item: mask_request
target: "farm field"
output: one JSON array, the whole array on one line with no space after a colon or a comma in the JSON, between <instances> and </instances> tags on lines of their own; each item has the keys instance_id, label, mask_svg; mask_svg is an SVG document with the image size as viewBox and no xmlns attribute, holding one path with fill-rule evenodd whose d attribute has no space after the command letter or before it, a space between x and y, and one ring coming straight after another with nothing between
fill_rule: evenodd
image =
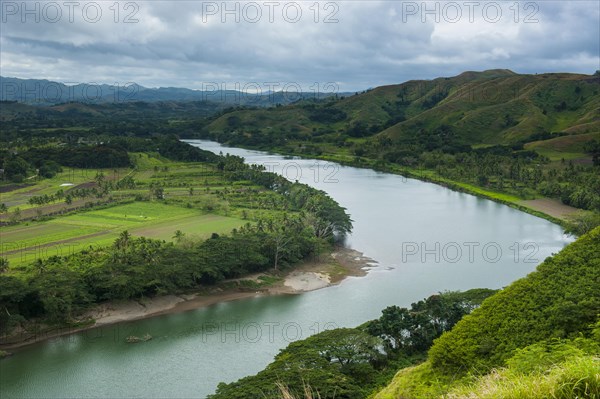
<instances>
[{"instance_id":1,"label":"farm field","mask_svg":"<svg viewBox=\"0 0 600 399\"><path fill-rule=\"evenodd\" d=\"M133 172L129 168L107 169L86 169L63 167L63 171L50 178L37 181L33 185L29 184L34 179L28 179L28 181L15 187L6 186L2 188L0 194L1 202L10 207L15 206L19 206L21 210L29 209L35 207L27 202L32 196L48 195L54 194L57 190L62 189L66 192L69 189L88 184L93 181L97 173L101 173L105 175L108 180L117 180Z\"/></svg>"},{"instance_id":2,"label":"farm field","mask_svg":"<svg viewBox=\"0 0 600 399\"><path fill-rule=\"evenodd\" d=\"M206 213L197 209L190 209L158 202L136 202L102 209L87 211L47 221L43 221L4 227L0 235L2 256L8 259L11 265L27 264L38 258L44 259L53 256L63 256L84 249L89 246L103 246L110 245L122 230L127 230L134 236L143 236L157 239L172 240L175 231L179 230L188 236L207 238L213 233L227 233L247 222L241 219Z\"/></svg>"}]
</instances>

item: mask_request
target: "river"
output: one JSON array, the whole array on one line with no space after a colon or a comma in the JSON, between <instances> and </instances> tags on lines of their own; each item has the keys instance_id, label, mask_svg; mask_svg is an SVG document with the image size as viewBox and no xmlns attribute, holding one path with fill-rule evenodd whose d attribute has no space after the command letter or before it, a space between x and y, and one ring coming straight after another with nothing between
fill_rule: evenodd
<instances>
[{"instance_id":1,"label":"river","mask_svg":"<svg viewBox=\"0 0 600 399\"><path fill-rule=\"evenodd\" d=\"M214 305L206 308L110 326L45 341L25 348L12 357L0 361L0 398L203 398L214 391L220 381L230 382L262 370L278 351L292 341L335 326L355 326L378 316L383 308L393 304L404 306L437 292L448 290L463 290L476 287L501 288L532 271L541 261L573 240L553 223L497 203L447 189L437 185L395 175L307 159L296 159L254 151L225 147L215 142L195 140L189 142L204 149L243 156L247 162L262 164L269 169L323 190L348 209L354 221L354 230L347 240L347 244L379 262L365 277L349 277L339 285L295 296L265 296ZM124 336L150 334L155 338L142 344L131 345L124 342Z\"/></svg>"}]
</instances>

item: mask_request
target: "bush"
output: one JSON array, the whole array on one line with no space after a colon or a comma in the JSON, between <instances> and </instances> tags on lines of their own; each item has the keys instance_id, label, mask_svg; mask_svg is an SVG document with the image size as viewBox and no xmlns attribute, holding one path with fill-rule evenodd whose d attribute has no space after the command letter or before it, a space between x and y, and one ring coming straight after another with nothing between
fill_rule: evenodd
<instances>
[{"instance_id":1,"label":"bush","mask_svg":"<svg viewBox=\"0 0 600 399\"><path fill-rule=\"evenodd\" d=\"M462 319L451 331L444 334L436 340L429 353L429 357L434 368L443 373L463 373L471 369L487 373L492 367L502 366L512 355L514 350L551 338L566 338L582 333L591 334L590 325L596 321L600 302L600 250L600 228L596 228L567 247L558 254L545 260L535 271L526 277L515 282L502 291L484 301L481 307Z\"/></svg>"}]
</instances>

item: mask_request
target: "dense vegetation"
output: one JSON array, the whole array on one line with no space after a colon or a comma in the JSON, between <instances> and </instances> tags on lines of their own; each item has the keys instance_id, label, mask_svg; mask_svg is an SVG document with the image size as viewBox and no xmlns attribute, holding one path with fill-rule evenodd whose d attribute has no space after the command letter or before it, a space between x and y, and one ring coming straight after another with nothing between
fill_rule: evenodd
<instances>
[{"instance_id":1,"label":"dense vegetation","mask_svg":"<svg viewBox=\"0 0 600 399\"><path fill-rule=\"evenodd\" d=\"M480 305L482 301L495 291L485 289L477 289L464 292L450 292L433 295L426 299L412 304L410 309L393 306L386 308L379 319L371 321L357 328L344 328L325 331L303 340L292 343L278 354L273 362L266 369L255 376L247 377L230 384L220 384L216 394L212 395L211 399L279 398L279 389L277 383L284 383L291 394L301 394L307 384L323 399L355 399L364 398L388 380L398 368L407 366L421 358L434 339L451 328L460 318Z\"/></svg>"},{"instance_id":2,"label":"dense vegetation","mask_svg":"<svg viewBox=\"0 0 600 399\"><path fill-rule=\"evenodd\" d=\"M204 161L213 161L217 159L216 155L181 142L175 136L159 136L148 139L119 137L105 138L106 142L99 141L91 143L72 143L56 142L41 146L24 146L24 151L4 149L0 150L0 162L4 167L4 178L12 182L21 183L27 176L36 175L47 178L53 177L56 173L62 171L62 166L88 169L115 168L132 166L128 152L155 152L168 159L179 161L199 162Z\"/></svg>"},{"instance_id":3,"label":"dense vegetation","mask_svg":"<svg viewBox=\"0 0 600 399\"><path fill-rule=\"evenodd\" d=\"M90 249L65 257L54 256L44 260L40 259L21 269L23 276L0 275L0 307L3 311L0 320L1 332L5 332L25 319L42 317L51 322L72 322L81 311L91 304L108 300L137 298L177 292L182 290L214 284L226 278L240 277L248 273L262 271L295 263L321 249L313 234L297 220L287 224L285 233L263 230L247 225L229 236L216 235L205 241L195 242L187 240L181 245L143 238L134 238L125 230L111 247ZM287 245L278 247L280 233L285 239Z\"/></svg>"},{"instance_id":4,"label":"dense vegetation","mask_svg":"<svg viewBox=\"0 0 600 399\"><path fill-rule=\"evenodd\" d=\"M502 365L512 355L513 351L546 339L555 338L570 338L582 333L589 333L589 327L597 320L600 308L600 238L600 229L596 229L540 265L537 270L526 277L517 281L484 303L481 308L459 322L453 330L440 338L429 352L431 363L434 368L446 373L455 373L461 370L476 369L482 372L488 371L493 367Z\"/></svg>"},{"instance_id":5,"label":"dense vegetation","mask_svg":"<svg viewBox=\"0 0 600 399\"><path fill-rule=\"evenodd\" d=\"M545 398L600 398L600 380L597 373L600 338L600 292L598 288L600 281L600 228L596 228L541 264L537 270L484 301L481 306L456 324L453 329L436 340L429 352L428 361L416 367L400 371L392 383L378 395L377 399L390 399L399 397L422 398L440 397L450 392L450 397L460 397L468 392L478 392L476 397Z\"/></svg>"}]
</instances>

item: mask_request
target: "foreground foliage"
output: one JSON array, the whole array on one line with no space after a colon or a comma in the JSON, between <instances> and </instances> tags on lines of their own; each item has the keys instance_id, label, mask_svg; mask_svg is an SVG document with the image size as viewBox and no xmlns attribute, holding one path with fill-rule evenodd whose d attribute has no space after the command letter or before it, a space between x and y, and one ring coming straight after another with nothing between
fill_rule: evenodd
<instances>
[{"instance_id":1,"label":"foreground foliage","mask_svg":"<svg viewBox=\"0 0 600 399\"><path fill-rule=\"evenodd\" d=\"M537 270L484 301L481 306L465 317L451 330L435 341L429 352L429 360L418 366L401 370L390 385L376 395L374 399L416 398L495 398L568 399L600 397L600 320L600 229L596 228L541 264Z\"/></svg>"},{"instance_id":2,"label":"foreground foliage","mask_svg":"<svg viewBox=\"0 0 600 399\"><path fill-rule=\"evenodd\" d=\"M600 308L600 227L592 231L541 264L536 271L515 282L483 303L481 307L459 322L453 330L445 334L435 342L429 353L432 366L439 371L450 374L474 369L484 372L501 365L510 357L515 349L521 348L549 338L567 338L580 333L589 333L589 326L596 321Z\"/></svg>"},{"instance_id":3,"label":"foreground foliage","mask_svg":"<svg viewBox=\"0 0 600 399\"><path fill-rule=\"evenodd\" d=\"M389 380L397 368L406 367L420 359L436 337L453 326L460 318L475 308L494 291L482 288L465 292L449 292L431 296L424 300L412 304L410 309L392 306L384 310L381 317L357 328L343 328L325 331L303 340L292 343L278 354L273 363L255 376L247 377L230 384L220 384L217 391L210 399L280 398L280 383L285 384L286 392L291 395L304 395L307 387L322 399L355 399L364 398Z\"/></svg>"}]
</instances>

